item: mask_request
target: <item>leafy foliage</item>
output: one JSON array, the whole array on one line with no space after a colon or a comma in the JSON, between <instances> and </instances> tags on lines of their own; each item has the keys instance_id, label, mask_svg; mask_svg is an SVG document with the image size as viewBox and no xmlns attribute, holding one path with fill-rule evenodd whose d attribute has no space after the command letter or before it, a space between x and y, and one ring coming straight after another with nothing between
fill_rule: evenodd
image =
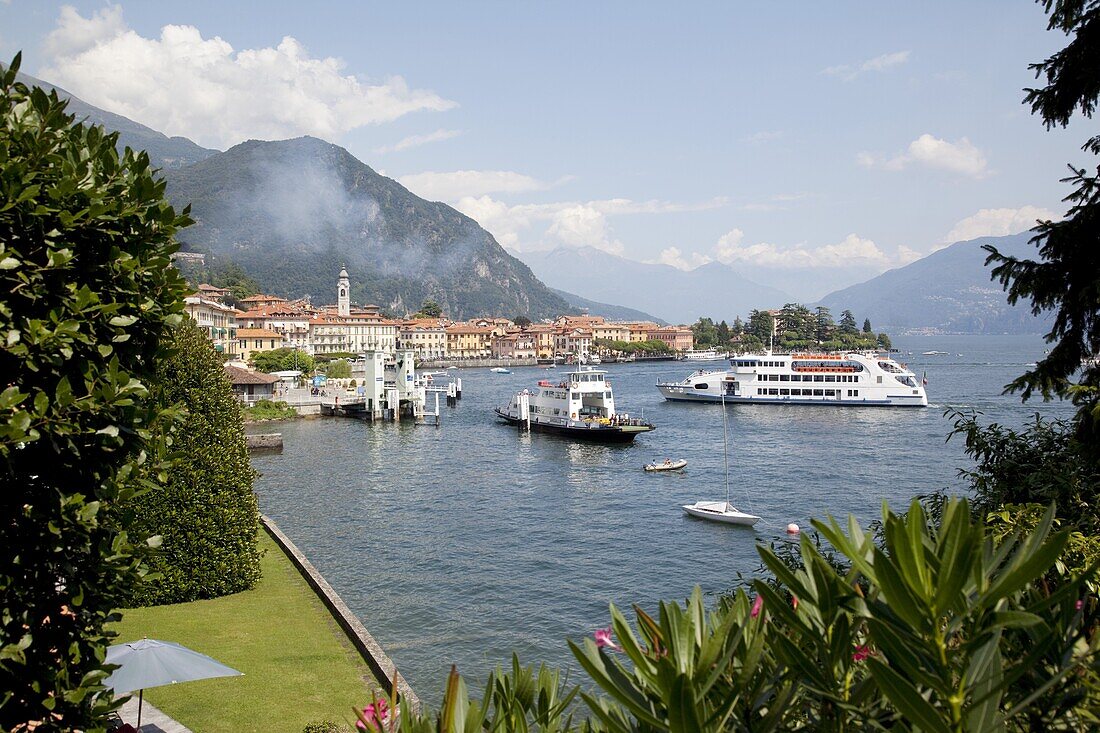
<instances>
[{"instance_id":1,"label":"leafy foliage","mask_svg":"<svg viewBox=\"0 0 1100 733\"><path fill-rule=\"evenodd\" d=\"M0 76L0 370L4 384L0 400L0 660L0 729L101 730L111 703L103 691L105 649L113 635L105 629L122 597L143 576L147 547L126 531L125 509L135 496L153 487L164 469L161 416L149 397L148 383L168 325L181 319L184 284L170 263L174 231L190 222L164 201L164 184L154 178L147 154L116 150L117 135L75 123L58 96L14 82L20 56Z\"/></svg>"},{"instance_id":2,"label":"leafy foliage","mask_svg":"<svg viewBox=\"0 0 1100 733\"><path fill-rule=\"evenodd\" d=\"M768 311L752 310L747 326L737 319L731 328L725 321L716 324L709 318L701 318L692 327L696 343L701 347L731 348L743 351L756 350L771 346L780 351L788 351L821 348L832 351L890 348L890 338L885 334L874 335L869 329L869 319L865 320L865 330L861 333L855 328L855 316L846 310L839 326L834 323L829 308L819 306L813 311L801 304L788 303L774 315Z\"/></svg>"},{"instance_id":3,"label":"leafy foliage","mask_svg":"<svg viewBox=\"0 0 1100 733\"><path fill-rule=\"evenodd\" d=\"M1079 407L1077 429L1092 451L1100 455L1100 364L1085 361L1100 354L1100 165L1092 175L1087 168L1070 165L1071 175L1063 180L1076 188L1064 199L1072 205L1062 221L1041 221L1031 242L1038 248L1039 260L1010 257L987 245L987 263L997 263L992 275L1007 289L1009 302L1030 301L1032 313L1054 312L1054 322L1045 340L1054 345L1036 366L1009 384L1006 391L1020 392L1025 401L1037 390L1046 400L1055 396L1071 398ZM1067 126L1076 111L1091 119L1100 93L1100 71L1095 59L1100 52L1100 4L1095 0L1039 0L1050 16L1049 29L1058 29L1072 38L1067 46L1044 61L1031 65L1037 76L1045 78L1046 86L1026 90L1025 101L1048 127ZM1081 149L1094 155L1100 154L1100 135L1087 140Z\"/></svg>"},{"instance_id":4,"label":"leafy foliage","mask_svg":"<svg viewBox=\"0 0 1100 733\"><path fill-rule=\"evenodd\" d=\"M243 415L246 422L294 418L298 416L297 410L283 401L259 400L243 410Z\"/></svg>"},{"instance_id":5,"label":"leafy foliage","mask_svg":"<svg viewBox=\"0 0 1100 733\"><path fill-rule=\"evenodd\" d=\"M286 347L282 347L271 351L255 352L251 355L251 363L257 370L266 373L297 370L305 374L313 373L315 366L315 360L313 356L302 351Z\"/></svg>"},{"instance_id":6,"label":"leafy foliage","mask_svg":"<svg viewBox=\"0 0 1100 733\"><path fill-rule=\"evenodd\" d=\"M846 531L834 520L813 523L844 560L831 563L807 536L800 541L801 569L794 569L765 547L759 552L778 583L755 582L755 600L742 590L709 612L698 588L684 606L662 602L655 617L635 606L635 624L612 605L610 628L570 648L595 687L580 694L592 717L577 728L561 716L569 697L579 691L559 688L556 676L539 670L537 685L529 667L524 678L515 659L511 676L493 675L481 701L471 700L462 679L452 670L440 712L418 716L403 708L399 716L376 718L377 704L359 719L368 729L417 731L578 730L632 733L639 731L915 730L940 732L967 731L1085 730L1098 724L1097 652L1100 647L1095 599L1080 601L1087 581L1095 576L1096 566L1072 576L1055 593L1047 590L1042 580L1068 544L1067 532L1053 532L1053 511L1045 510L1031 529L994 538L963 500L945 501L940 521L931 524L916 501L902 517L883 509L881 547L850 518ZM499 695L510 686L530 691L524 695Z\"/></svg>"},{"instance_id":7,"label":"leafy foliage","mask_svg":"<svg viewBox=\"0 0 1100 733\"><path fill-rule=\"evenodd\" d=\"M437 318L443 315L442 309L438 302L432 299L427 299L422 304L418 312L413 316L416 318Z\"/></svg>"},{"instance_id":8,"label":"leafy foliage","mask_svg":"<svg viewBox=\"0 0 1100 733\"><path fill-rule=\"evenodd\" d=\"M241 412L219 358L200 329L190 320L174 329L171 356L159 362L153 392L161 405L182 408L184 422L175 435L173 449L177 457L162 489L142 495L135 502L133 530L162 537L161 550L149 562L162 578L137 589L133 601L135 605L161 605L222 596L252 588L259 578L259 514L252 484L254 476L244 438Z\"/></svg>"},{"instance_id":9,"label":"leafy foliage","mask_svg":"<svg viewBox=\"0 0 1100 733\"><path fill-rule=\"evenodd\" d=\"M347 360L341 358L329 362L325 368L326 375L331 378L349 378L351 375L351 366Z\"/></svg>"},{"instance_id":10,"label":"leafy foliage","mask_svg":"<svg viewBox=\"0 0 1100 733\"><path fill-rule=\"evenodd\" d=\"M949 437L962 436L966 452L974 462L974 468L960 470L959 475L967 481L977 516L984 516L1007 505L1041 504L1045 506L1053 502L1057 505L1059 516L1069 519L1073 527L1089 534L1100 534L1100 507L1096 502L1100 481L1100 468L1081 447L1071 422L1060 420L1047 420L1038 415L1019 432L996 423L981 425L979 412L948 409L944 415L953 421L954 429Z\"/></svg>"}]
</instances>

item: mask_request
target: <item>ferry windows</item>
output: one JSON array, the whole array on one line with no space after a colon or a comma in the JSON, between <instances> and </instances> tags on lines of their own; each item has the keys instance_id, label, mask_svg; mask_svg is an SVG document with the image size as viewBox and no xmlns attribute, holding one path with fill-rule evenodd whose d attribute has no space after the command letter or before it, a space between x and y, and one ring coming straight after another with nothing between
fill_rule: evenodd
<instances>
[{"instance_id":1,"label":"ferry windows","mask_svg":"<svg viewBox=\"0 0 1100 733\"><path fill-rule=\"evenodd\" d=\"M778 396L778 389L776 388L771 388L767 391L769 395Z\"/></svg>"},{"instance_id":2,"label":"ferry windows","mask_svg":"<svg viewBox=\"0 0 1100 733\"><path fill-rule=\"evenodd\" d=\"M605 391L605 398L607 399L611 399L612 397L612 393L611 391L607 391L606 393Z\"/></svg>"},{"instance_id":3,"label":"ferry windows","mask_svg":"<svg viewBox=\"0 0 1100 733\"><path fill-rule=\"evenodd\" d=\"M696 383L694 384L694 388L698 390L704 390L709 388L709 387L708 383L703 382L705 383Z\"/></svg>"},{"instance_id":4,"label":"ferry windows","mask_svg":"<svg viewBox=\"0 0 1100 733\"><path fill-rule=\"evenodd\" d=\"M832 397L836 396L836 391L832 389L828 389L824 390L824 395L828 397Z\"/></svg>"},{"instance_id":5,"label":"ferry windows","mask_svg":"<svg viewBox=\"0 0 1100 733\"><path fill-rule=\"evenodd\" d=\"M813 381L816 382L822 382L825 380L824 379L823 375L814 375Z\"/></svg>"},{"instance_id":6,"label":"ferry windows","mask_svg":"<svg viewBox=\"0 0 1100 733\"><path fill-rule=\"evenodd\" d=\"M880 375L876 377L877 383L880 384L882 383L882 376Z\"/></svg>"},{"instance_id":7,"label":"ferry windows","mask_svg":"<svg viewBox=\"0 0 1100 733\"><path fill-rule=\"evenodd\" d=\"M785 374L781 375L780 376L780 381L790 381L790 376Z\"/></svg>"},{"instance_id":8,"label":"ferry windows","mask_svg":"<svg viewBox=\"0 0 1100 733\"><path fill-rule=\"evenodd\" d=\"M824 381L827 382L835 382L836 380L835 376L833 375L825 375Z\"/></svg>"},{"instance_id":9,"label":"ferry windows","mask_svg":"<svg viewBox=\"0 0 1100 733\"><path fill-rule=\"evenodd\" d=\"M813 391L813 395L816 396L823 396L823 390L821 389L814 389Z\"/></svg>"},{"instance_id":10,"label":"ferry windows","mask_svg":"<svg viewBox=\"0 0 1100 733\"><path fill-rule=\"evenodd\" d=\"M779 393L782 396L789 396L791 392L791 390L786 388L780 388Z\"/></svg>"}]
</instances>

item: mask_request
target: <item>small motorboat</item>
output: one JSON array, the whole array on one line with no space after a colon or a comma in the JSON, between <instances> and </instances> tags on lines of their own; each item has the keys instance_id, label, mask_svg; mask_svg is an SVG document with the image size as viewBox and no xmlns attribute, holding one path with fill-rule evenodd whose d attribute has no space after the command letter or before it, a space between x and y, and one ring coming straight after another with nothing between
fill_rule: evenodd
<instances>
[{"instance_id":1,"label":"small motorboat","mask_svg":"<svg viewBox=\"0 0 1100 733\"><path fill-rule=\"evenodd\" d=\"M490 369L491 372L501 374L510 374L513 372L507 368L501 367L494 367Z\"/></svg>"},{"instance_id":2,"label":"small motorboat","mask_svg":"<svg viewBox=\"0 0 1100 733\"><path fill-rule=\"evenodd\" d=\"M644 470L648 472L667 471L680 470L687 466L687 460L682 459L674 461L667 459L664 461L647 464L643 466Z\"/></svg>"},{"instance_id":3,"label":"small motorboat","mask_svg":"<svg viewBox=\"0 0 1100 733\"><path fill-rule=\"evenodd\" d=\"M756 522L760 521L760 517L742 512L727 501L698 501L694 504L683 505L682 509L686 514L703 519L724 523L747 526L753 526Z\"/></svg>"}]
</instances>

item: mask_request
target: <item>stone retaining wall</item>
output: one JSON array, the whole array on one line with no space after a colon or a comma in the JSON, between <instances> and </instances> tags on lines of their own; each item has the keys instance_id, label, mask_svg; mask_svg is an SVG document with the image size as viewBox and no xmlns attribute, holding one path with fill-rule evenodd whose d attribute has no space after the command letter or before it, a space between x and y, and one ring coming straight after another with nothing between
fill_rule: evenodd
<instances>
[{"instance_id":1,"label":"stone retaining wall","mask_svg":"<svg viewBox=\"0 0 1100 733\"><path fill-rule=\"evenodd\" d=\"M249 450L266 450L281 451L283 447L283 441L281 433L265 433L261 434L246 434L245 437L247 446Z\"/></svg>"},{"instance_id":2,"label":"stone retaining wall","mask_svg":"<svg viewBox=\"0 0 1100 733\"><path fill-rule=\"evenodd\" d=\"M398 673L392 661L358 618L331 586L296 546L269 517L261 514L261 520L268 533L287 555L339 624L387 693L392 695L395 676L399 700L410 706L411 711L420 711L420 700L406 681Z\"/></svg>"}]
</instances>

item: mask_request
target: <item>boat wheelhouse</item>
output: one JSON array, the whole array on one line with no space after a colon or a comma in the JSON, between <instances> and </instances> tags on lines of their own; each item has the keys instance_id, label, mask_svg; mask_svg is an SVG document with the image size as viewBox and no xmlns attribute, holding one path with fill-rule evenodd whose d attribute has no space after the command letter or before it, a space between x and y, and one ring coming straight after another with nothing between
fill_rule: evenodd
<instances>
[{"instance_id":1,"label":"boat wheelhouse","mask_svg":"<svg viewBox=\"0 0 1100 733\"><path fill-rule=\"evenodd\" d=\"M883 354L863 352L853 352L837 354L811 353L776 354L767 352L760 354L747 354L731 358L728 370L699 370L680 382L658 382L657 388L668 401L720 402L763 404L818 404L856 406L927 406L928 402L923 381L904 365Z\"/></svg>"},{"instance_id":2,"label":"boat wheelhouse","mask_svg":"<svg viewBox=\"0 0 1100 733\"><path fill-rule=\"evenodd\" d=\"M611 385L606 371L584 366L567 373L561 381L541 380L535 390L526 389L513 395L508 404L495 409L495 413L504 421L532 431L556 433L586 440L605 442L630 442L639 434L655 429L653 425L645 421L617 411Z\"/></svg>"}]
</instances>

